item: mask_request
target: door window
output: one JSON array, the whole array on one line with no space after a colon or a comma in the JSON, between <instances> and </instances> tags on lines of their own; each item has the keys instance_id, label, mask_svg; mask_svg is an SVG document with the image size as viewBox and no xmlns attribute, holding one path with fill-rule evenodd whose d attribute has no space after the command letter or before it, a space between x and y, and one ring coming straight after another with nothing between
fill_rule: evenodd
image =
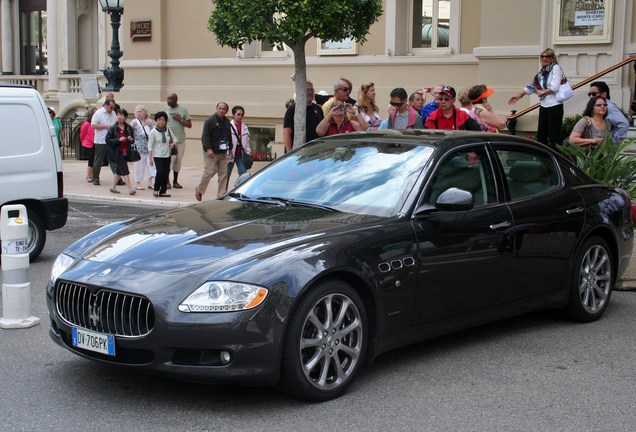
<instances>
[{"instance_id":1,"label":"door window","mask_svg":"<svg viewBox=\"0 0 636 432\"><path fill-rule=\"evenodd\" d=\"M559 178L558 171L553 159L548 156L535 153L526 152L522 150L497 150L496 152L503 166L511 200L517 200L545 193L556 189L559 185Z\"/></svg>"},{"instance_id":2,"label":"door window","mask_svg":"<svg viewBox=\"0 0 636 432\"><path fill-rule=\"evenodd\" d=\"M458 150L452 153L442 161L433 178L427 203L434 205L438 197L446 190L452 187L463 189L473 194L475 201L475 207L481 206L498 202L498 196L490 161L485 147L472 147Z\"/></svg>"}]
</instances>

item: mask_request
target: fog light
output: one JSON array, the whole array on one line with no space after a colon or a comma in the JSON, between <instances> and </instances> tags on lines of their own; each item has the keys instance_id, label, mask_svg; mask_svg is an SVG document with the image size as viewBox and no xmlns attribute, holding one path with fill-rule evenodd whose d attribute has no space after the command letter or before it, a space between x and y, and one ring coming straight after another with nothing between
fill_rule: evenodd
<instances>
[{"instance_id":1,"label":"fog light","mask_svg":"<svg viewBox=\"0 0 636 432\"><path fill-rule=\"evenodd\" d=\"M229 364L231 360L231 356L229 352L225 351L221 351L220 356L220 360L224 365Z\"/></svg>"}]
</instances>

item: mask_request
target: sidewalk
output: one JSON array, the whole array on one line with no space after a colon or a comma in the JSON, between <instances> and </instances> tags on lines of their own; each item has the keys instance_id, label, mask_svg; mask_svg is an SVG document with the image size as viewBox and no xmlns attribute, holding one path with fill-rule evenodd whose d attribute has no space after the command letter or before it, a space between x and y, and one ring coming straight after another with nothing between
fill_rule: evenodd
<instances>
[{"instance_id":1,"label":"sidewalk","mask_svg":"<svg viewBox=\"0 0 636 432\"><path fill-rule=\"evenodd\" d=\"M109 191L112 185L113 176L109 167L103 167L101 171L101 186L96 186L86 180L87 161L63 160L64 184L64 196L70 199L87 200L110 202L121 202L127 204L173 207L180 207L196 203L195 195L195 188L199 183L203 169L202 167L190 167L182 166L182 170L179 174L179 182L184 189L170 189L166 192L172 197L154 198L152 189L138 190L135 195L129 196L127 186L118 186L117 190L122 193L114 194ZM210 182L202 201L216 200L217 184L216 175ZM255 162L250 172L254 173L265 166L268 162ZM231 190L238 176L238 170L234 168L229 183ZM147 187L147 183L142 183L141 187Z\"/></svg>"},{"instance_id":2,"label":"sidewalk","mask_svg":"<svg viewBox=\"0 0 636 432\"><path fill-rule=\"evenodd\" d=\"M167 190L171 197L165 198L154 198L152 189L138 190L134 196L128 195L127 187L121 185L117 188L122 194L113 194L109 192L112 182L112 174L109 167L103 167L101 173L101 186L96 186L86 181L87 161L65 160L63 162L65 196L70 199L98 201L105 202L120 202L126 204L171 207L181 207L197 203L194 194L202 173L202 167L183 167L179 175L179 182L184 188ZM636 245L634 246L634 254L626 271L616 285L617 290L636 290ZM217 182L217 177L213 177L202 201L216 200ZM268 162L255 162L250 172L254 173L268 164ZM238 171L234 169L229 182L230 190L238 177ZM142 187L147 185L142 183Z\"/></svg>"}]
</instances>

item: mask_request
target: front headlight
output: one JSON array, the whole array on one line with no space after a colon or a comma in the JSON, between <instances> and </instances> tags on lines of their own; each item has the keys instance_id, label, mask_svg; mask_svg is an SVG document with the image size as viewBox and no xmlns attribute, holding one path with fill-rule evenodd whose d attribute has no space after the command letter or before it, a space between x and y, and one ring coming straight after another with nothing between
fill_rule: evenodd
<instances>
[{"instance_id":1,"label":"front headlight","mask_svg":"<svg viewBox=\"0 0 636 432\"><path fill-rule=\"evenodd\" d=\"M73 264L74 260L73 258L67 255L62 253L57 257L52 266L50 278L51 283L54 285L58 277L64 272Z\"/></svg>"},{"instance_id":2,"label":"front headlight","mask_svg":"<svg viewBox=\"0 0 636 432\"><path fill-rule=\"evenodd\" d=\"M225 312L245 310L251 309L261 304L265 299L268 293L266 288L244 283L219 281L210 281L203 284L183 301L178 308L180 312Z\"/></svg>"}]
</instances>

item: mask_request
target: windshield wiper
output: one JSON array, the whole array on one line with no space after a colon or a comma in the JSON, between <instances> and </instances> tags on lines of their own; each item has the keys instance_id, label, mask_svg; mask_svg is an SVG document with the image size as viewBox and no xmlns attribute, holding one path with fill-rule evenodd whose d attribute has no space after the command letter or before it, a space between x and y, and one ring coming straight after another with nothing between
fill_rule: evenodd
<instances>
[{"instance_id":1,"label":"windshield wiper","mask_svg":"<svg viewBox=\"0 0 636 432\"><path fill-rule=\"evenodd\" d=\"M311 203L290 199L279 197L259 197L258 200L262 200L273 201L280 203L287 206L291 206L304 207L324 210L329 211L336 211L335 209L324 205Z\"/></svg>"},{"instance_id":2,"label":"windshield wiper","mask_svg":"<svg viewBox=\"0 0 636 432\"><path fill-rule=\"evenodd\" d=\"M311 208L324 210L329 211L337 211L335 208L319 204L304 202L303 201L289 200L287 205L295 206Z\"/></svg>"},{"instance_id":3,"label":"windshield wiper","mask_svg":"<svg viewBox=\"0 0 636 432\"><path fill-rule=\"evenodd\" d=\"M240 193L236 192L232 192L228 193L228 195L229 197L234 198L240 200L249 200L250 198Z\"/></svg>"},{"instance_id":4,"label":"windshield wiper","mask_svg":"<svg viewBox=\"0 0 636 432\"><path fill-rule=\"evenodd\" d=\"M286 206L288 201L282 198L270 197L266 197L252 198L237 192L232 192L227 194L230 197L244 202L263 203L272 204L280 206Z\"/></svg>"}]
</instances>

